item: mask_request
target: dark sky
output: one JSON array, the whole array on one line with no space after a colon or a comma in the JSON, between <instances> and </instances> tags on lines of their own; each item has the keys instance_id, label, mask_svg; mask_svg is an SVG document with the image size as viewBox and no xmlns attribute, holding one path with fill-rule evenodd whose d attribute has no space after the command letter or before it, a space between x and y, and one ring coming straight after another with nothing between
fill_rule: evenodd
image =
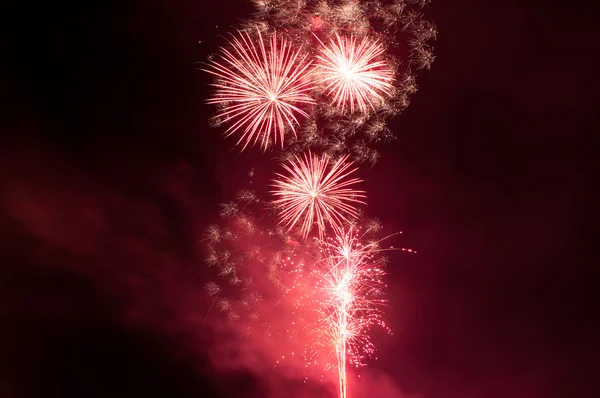
<instances>
[{"instance_id":1,"label":"dark sky","mask_svg":"<svg viewBox=\"0 0 600 398\"><path fill-rule=\"evenodd\" d=\"M4 12L0 84L2 145L0 151L0 397L267 397L267 386L247 372L217 372L206 355L212 338L201 326L207 304L201 289L205 276L197 240L222 203L247 183L248 169L271 170L275 162L255 150L239 155L207 121L213 109L205 105L207 79L197 68L251 7L242 1L158 0L143 1L65 2L59 0L42 5L22 3ZM593 42L598 39L594 9L568 2L438 0L427 11L440 30L433 69L419 77L420 89L408 110L389 124L399 139L381 149L381 162L363 172L369 197L368 214L380 218L389 230L405 231L398 245L414 247L419 255L398 258L389 271L390 319L394 337L376 337L382 353L371 369L378 384L391 384L396 397L449 398L592 397L598 329L594 298L595 198L594 148L590 132L598 86Z\"/></svg>"}]
</instances>

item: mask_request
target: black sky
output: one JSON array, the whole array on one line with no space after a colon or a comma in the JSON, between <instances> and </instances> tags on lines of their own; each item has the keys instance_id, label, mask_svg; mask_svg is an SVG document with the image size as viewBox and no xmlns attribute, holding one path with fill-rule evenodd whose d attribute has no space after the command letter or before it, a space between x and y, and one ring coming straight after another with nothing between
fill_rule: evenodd
<instances>
[{"instance_id":1,"label":"black sky","mask_svg":"<svg viewBox=\"0 0 600 398\"><path fill-rule=\"evenodd\" d=\"M214 217L218 206L247 182L247 170L256 166L259 174L272 169L272 158L251 150L241 155L207 123L212 109L205 105L207 77L196 69L251 8L245 1L103 1L9 5L2 39L0 196L0 397L267 397L265 384L244 372L225 374L214 369L207 356L210 340L198 325L206 310L202 292L203 270L196 238ZM368 213L381 219L389 230L405 231L399 245L417 248L418 256L401 257L391 270L389 293L393 308L388 316L396 335L377 338L382 353L372 369L405 395L425 398L592 397L598 332L594 272L596 198L595 148L591 133L598 89L593 42L598 40L594 9L568 2L438 0L426 12L440 30L432 70L419 76L420 89L409 108L389 125L399 139L380 149L381 161L363 172L369 197Z\"/></svg>"}]
</instances>

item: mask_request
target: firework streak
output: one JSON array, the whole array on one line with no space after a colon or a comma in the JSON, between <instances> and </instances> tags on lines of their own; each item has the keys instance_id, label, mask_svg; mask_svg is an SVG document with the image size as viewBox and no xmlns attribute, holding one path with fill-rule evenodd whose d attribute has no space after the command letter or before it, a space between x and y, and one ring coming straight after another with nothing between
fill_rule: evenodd
<instances>
[{"instance_id":1,"label":"firework streak","mask_svg":"<svg viewBox=\"0 0 600 398\"><path fill-rule=\"evenodd\" d=\"M428 68L433 60L432 49L426 42L436 37L435 27L423 19L418 11L427 0L395 0L387 2L376 0L254 0L257 12L228 38L224 47L202 68L214 78L208 103L218 106L212 124L225 127L224 136L233 136L242 151L257 145L263 151L279 149L282 171L273 177L269 201L260 200L253 192L242 191L234 201L222 207L222 224L208 227L205 239L208 243L207 264L216 270L219 282L211 281L205 287L214 307L225 313L228 320L240 324L249 338L265 337L285 341L288 352L273 352L279 367L292 356L314 369L313 375L330 370L337 374L340 398L347 396L347 365L360 366L376 352L368 334L371 327L378 326L389 331L382 318L384 265L380 243L375 237L379 223L362 221L360 206L366 203L366 193L358 188L362 180L356 176L356 164L363 162L375 163L379 156L371 144L394 138L386 126L387 120L405 109L416 89L415 71ZM273 312L288 315L273 319Z\"/></svg>"}]
</instances>

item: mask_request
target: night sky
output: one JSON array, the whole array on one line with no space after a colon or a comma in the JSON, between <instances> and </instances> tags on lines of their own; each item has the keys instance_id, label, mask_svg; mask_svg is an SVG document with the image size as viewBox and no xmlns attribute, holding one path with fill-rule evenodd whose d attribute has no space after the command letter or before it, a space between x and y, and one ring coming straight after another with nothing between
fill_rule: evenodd
<instances>
[{"instance_id":1,"label":"night sky","mask_svg":"<svg viewBox=\"0 0 600 398\"><path fill-rule=\"evenodd\" d=\"M231 200L235 192L249 184L248 173L254 167L259 181L268 179L276 164L273 154L262 155L256 148L241 154L207 121L214 109L206 105L208 77L196 68L251 9L247 2L234 0L206 1L179 0L64 2L59 0L42 6L21 3L4 12L0 85L1 112L0 188L0 398L77 397L293 397L300 390L312 397L327 397L317 386L312 394L292 380L265 381L251 371L218 369L208 356L216 336L203 324L208 302L202 289L207 277L199 238L208 224L215 221L219 203ZM404 231L394 244L415 248L419 255L394 257L389 269L387 318L395 334L374 336L381 353L367 371L373 388L365 397L400 398L482 398L593 397L598 335L593 231L597 177L593 169L595 153L590 131L598 87L593 40L598 40L594 10L566 2L437 0L426 11L439 28L432 71L419 75L420 88L408 109L389 124L398 139L380 148L381 161L360 171L369 195L367 214L381 219L388 231Z\"/></svg>"}]
</instances>

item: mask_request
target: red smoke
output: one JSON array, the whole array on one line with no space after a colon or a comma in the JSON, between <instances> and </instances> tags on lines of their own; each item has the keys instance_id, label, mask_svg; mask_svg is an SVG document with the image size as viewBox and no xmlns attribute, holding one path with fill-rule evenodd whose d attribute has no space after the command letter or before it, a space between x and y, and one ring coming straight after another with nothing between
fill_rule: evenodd
<instances>
[{"instance_id":1,"label":"red smoke","mask_svg":"<svg viewBox=\"0 0 600 398\"><path fill-rule=\"evenodd\" d=\"M3 169L2 182L6 188L1 196L5 209L15 223L37 241L27 256L40 267L56 267L73 272L89 280L106 295L119 302L122 321L130 327L148 330L167 339L177 339L179 350L172 355L184 357L201 371L207 365L197 362L208 353L215 369L225 371L250 371L262 381L272 396L324 397L336 390L328 381L314 383L314 378L305 383L307 372L304 360L289 357L276 368L280 353L290 352L290 343L281 338L262 336L243 337L241 328L243 323L229 323L213 308L207 316L211 300L202 288L211 275L204 263L205 248L201 241L209 218L202 213L209 205L202 205L203 197L195 193L191 182L194 171L190 165L180 165L169 168L159 176L151 194L124 194L105 184L91 173L84 172L56 156L39 154L28 157L5 157L10 167ZM291 314L272 304L277 298L266 294L261 316L269 321L271 330L282 336L291 322ZM184 233L168 219L174 210L183 218ZM294 394L290 395L289 385L295 385ZM257 280L266 277L257 273ZM160 195L163 204L156 200Z\"/></svg>"}]
</instances>

